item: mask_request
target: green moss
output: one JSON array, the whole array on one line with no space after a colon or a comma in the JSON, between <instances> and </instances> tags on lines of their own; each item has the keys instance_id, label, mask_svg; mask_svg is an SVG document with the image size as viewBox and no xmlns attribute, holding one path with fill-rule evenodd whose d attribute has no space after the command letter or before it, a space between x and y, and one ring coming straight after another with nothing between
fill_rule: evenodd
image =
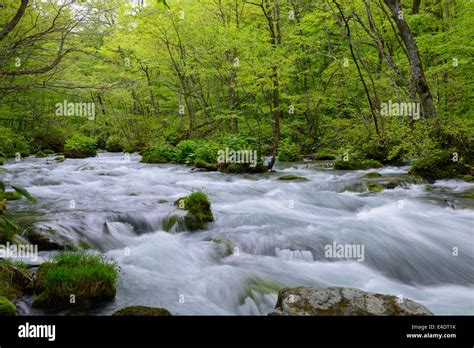
<instances>
[{"instance_id":1,"label":"green moss","mask_svg":"<svg viewBox=\"0 0 474 348\"><path fill-rule=\"evenodd\" d=\"M365 174L361 177L368 178L376 178L381 177L381 174L378 172L370 172Z\"/></svg>"},{"instance_id":2,"label":"green moss","mask_svg":"<svg viewBox=\"0 0 474 348\"><path fill-rule=\"evenodd\" d=\"M0 316L15 316L16 314L16 308L15 304L10 301L6 298L2 296L0 296Z\"/></svg>"},{"instance_id":3,"label":"green moss","mask_svg":"<svg viewBox=\"0 0 474 348\"><path fill-rule=\"evenodd\" d=\"M170 316L172 315L167 309L141 306L129 306L131 307L126 307L121 309L117 311L112 314L114 316Z\"/></svg>"},{"instance_id":4,"label":"green moss","mask_svg":"<svg viewBox=\"0 0 474 348\"><path fill-rule=\"evenodd\" d=\"M38 151L35 155L36 158L44 158L48 156L47 154L46 154L42 151Z\"/></svg>"},{"instance_id":5,"label":"green moss","mask_svg":"<svg viewBox=\"0 0 474 348\"><path fill-rule=\"evenodd\" d=\"M234 246L232 242L230 240L223 238L215 238L211 240L218 245L222 245L225 246L225 256L229 256L229 255L233 254L234 250Z\"/></svg>"},{"instance_id":6,"label":"green moss","mask_svg":"<svg viewBox=\"0 0 474 348\"><path fill-rule=\"evenodd\" d=\"M194 164L195 167L204 169L207 171L218 171L218 167L217 164L212 164L208 163L203 160L199 159L197 159Z\"/></svg>"},{"instance_id":7,"label":"green moss","mask_svg":"<svg viewBox=\"0 0 474 348\"><path fill-rule=\"evenodd\" d=\"M379 192L383 191L383 187L377 183L373 182L368 182L367 185L369 192Z\"/></svg>"},{"instance_id":8,"label":"green moss","mask_svg":"<svg viewBox=\"0 0 474 348\"><path fill-rule=\"evenodd\" d=\"M308 179L302 176L295 175L291 174L287 175L285 175L278 177L278 180L289 181L297 180L302 181L308 181Z\"/></svg>"},{"instance_id":9,"label":"green moss","mask_svg":"<svg viewBox=\"0 0 474 348\"><path fill-rule=\"evenodd\" d=\"M109 152L122 152L124 149L124 147L122 139L118 136L112 135L107 140L105 149Z\"/></svg>"},{"instance_id":10,"label":"green moss","mask_svg":"<svg viewBox=\"0 0 474 348\"><path fill-rule=\"evenodd\" d=\"M31 274L29 273L25 264L11 261L7 259L2 259L0 262L0 295L10 299L17 297L29 292L32 285L33 278Z\"/></svg>"},{"instance_id":11,"label":"green moss","mask_svg":"<svg viewBox=\"0 0 474 348\"><path fill-rule=\"evenodd\" d=\"M187 229L191 231L201 230L205 228L208 222L215 221L211 209L211 204L208 197L205 193L197 191L199 192L194 192L188 196L177 200L175 203L179 208L183 209L188 210L188 214L184 218L184 223Z\"/></svg>"},{"instance_id":12,"label":"green moss","mask_svg":"<svg viewBox=\"0 0 474 348\"><path fill-rule=\"evenodd\" d=\"M89 307L101 301L114 299L116 292L115 284L118 276L116 264L103 259L102 257L78 252L61 252L51 261L45 262L39 267L35 283L35 290L38 295L33 302L33 306L53 310L75 307Z\"/></svg>"},{"instance_id":13,"label":"green moss","mask_svg":"<svg viewBox=\"0 0 474 348\"><path fill-rule=\"evenodd\" d=\"M363 170L373 168L379 168L383 167L383 164L376 160L372 160L368 159L369 160L351 160L345 161L341 160L337 160L334 165L334 170Z\"/></svg>"},{"instance_id":14,"label":"green moss","mask_svg":"<svg viewBox=\"0 0 474 348\"><path fill-rule=\"evenodd\" d=\"M425 158L418 158L414 163L409 172L409 174L416 175L429 180L437 180L447 178L454 178L461 177L468 174L470 166L466 162L463 156L460 156L458 161L453 161L452 152L446 150L438 153L434 153L430 156Z\"/></svg>"},{"instance_id":15,"label":"green moss","mask_svg":"<svg viewBox=\"0 0 474 348\"><path fill-rule=\"evenodd\" d=\"M334 160L336 159L335 155L331 151L322 149L322 150L317 151L314 156L314 159L317 160Z\"/></svg>"},{"instance_id":16,"label":"green moss","mask_svg":"<svg viewBox=\"0 0 474 348\"><path fill-rule=\"evenodd\" d=\"M461 176L461 179L466 181L471 182L474 180L474 177L471 175L465 175Z\"/></svg>"},{"instance_id":17,"label":"green moss","mask_svg":"<svg viewBox=\"0 0 474 348\"><path fill-rule=\"evenodd\" d=\"M2 193L0 193L0 200L5 199L8 201L20 200L22 197L20 194L14 191L6 191Z\"/></svg>"},{"instance_id":18,"label":"green moss","mask_svg":"<svg viewBox=\"0 0 474 348\"><path fill-rule=\"evenodd\" d=\"M88 250L92 248L91 247L88 243L84 241L80 241L79 243L79 247L84 250Z\"/></svg>"},{"instance_id":19,"label":"green moss","mask_svg":"<svg viewBox=\"0 0 474 348\"><path fill-rule=\"evenodd\" d=\"M53 159L57 162L64 162L65 158L64 156L58 156Z\"/></svg>"},{"instance_id":20,"label":"green moss","mask_svg":"<svg viewBox=\"0 0 474 348\"><path fill-rule=\"evenodd\" d=\"M162 227L164 231L169 232L170 232L173 227L178 222L179 216L174 214L173 214L165 217L162 222Z\"/></svg>"},{"instance_id":21,"label":"green moss","mask_svg":"<svg viewBox=\"0 0 474 348\"><path fill-rule=\"evenodd\" d=\"M433 186L431 185L427 185L423 188L428 191L429 191L433 190Z\"/></svg>"},{"instance_id":22,"label":"green moss","mask_svg":"<svg viewBox=\"0 0 474 348\"><path fill-rule=\"evenodd\" d=\"M2 157L0 157L0 165L4 165L5 161L6 160Z\"/></svg>"},{"instance_id":23,"label":"green moss","mask_svg":"<svg viewBox=\"0 0 474 348\"><path fill-rule=\"evenodd\" d=\"M51 149L46 149L42 151L45 155L51 155L55 153L55 151Z\"/></svg>"}]
</instances>

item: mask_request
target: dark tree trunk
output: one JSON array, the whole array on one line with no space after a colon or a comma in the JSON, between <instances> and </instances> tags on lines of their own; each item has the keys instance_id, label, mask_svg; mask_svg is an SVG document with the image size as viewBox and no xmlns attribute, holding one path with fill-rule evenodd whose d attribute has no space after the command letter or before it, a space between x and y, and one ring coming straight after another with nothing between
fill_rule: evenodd
<instances>
[{"instance_id":1,"label":"dark tree trunk","mask_svg":"<svg viewBox=\"0 0 474 348\"><path fill-rule=\"evenodd\" d=\"M411 82L413 91L419 96L424 118L431 118L436 116L436 110L432 96L424 74L422 63L420 58L419 51L412 33L407 23L404 18L401 5L399 0L384 0L384 2L390 10L398 29L403 42L407 50L411 73Z\"/></svg>"}]
</instances>

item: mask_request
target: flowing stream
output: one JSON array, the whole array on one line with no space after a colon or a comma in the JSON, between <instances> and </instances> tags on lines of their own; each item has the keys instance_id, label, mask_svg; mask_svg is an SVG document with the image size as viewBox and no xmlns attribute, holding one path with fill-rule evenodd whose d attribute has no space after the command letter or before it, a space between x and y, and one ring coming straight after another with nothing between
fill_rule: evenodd
<instances>
[{"instance_id":1,"label":"flowing stream","mask_svg":"<svg viewBox=\"0 0 474 348\"><path fill-rule=\"evenodd\" d=\"M474 275L473 200L463 197L462 193L472 189L472 184L456 180L437 181L430 192L424 189L426 184L413 182L407 186L375 193L345 191L344 187L356 187L364 171L337 172L317 169L311 164L278 165L274 173L255 175L234 175L215 172L193 172L187 166L141 164L139 155L126 157L122 154L102 153L98 157L56 163L51 157L42 159L28 158L18 162L10 161L2 175L5 181L22 185L38 198L36 206L24 201L9 203L9 210L17 212L18 219L28 219L40 226L48 227L77 243L82 242L116 260L121 270L116 300L95 310L93 314L107 315L124 306L143 305L166 308L174 314L218 314L265 315L274 308L279 288L297 286L342 286L410 298L424 305L436 314L474 314ZM196 190L206 191L211 199L215 222L208 225L208 230L199 232L165 232L162 226L163 218L178 211L172 202ZM364 261L325 257L325 245L338 244L356 244L364 246ZM386 175L404 175L409 167L387 167L376 171ZM307 177L309 181L281 181L276 178L282 174L295 174ZM28 301L19 305L22 314L42 314L30 307ZM52 252L41 252L43 259L51 256Z\"/></svg>"}]
</instances>

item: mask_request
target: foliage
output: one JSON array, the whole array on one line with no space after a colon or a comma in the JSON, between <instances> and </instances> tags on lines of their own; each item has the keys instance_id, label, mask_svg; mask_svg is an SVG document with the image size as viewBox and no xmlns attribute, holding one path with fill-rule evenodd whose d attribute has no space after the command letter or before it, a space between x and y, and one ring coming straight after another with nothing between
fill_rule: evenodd
<instances>
[{"instance_id":1,"label":"foliage","mask_svg":"<svg viewBox=\"0 0 474 348\"><path fill-rule=\"evenodd\" d=\"M35 287L38 295L33 302L33 306L49 309L54 309L65 308L73 306L89 306L99 301L113 299L116 293L115 284L117 279L118 273L115 263L106 260L99 256L76 252L62 252L55 256L53 260L43 263L38 270L37 274ZM75 303L70 302L71 293L75 295Z\"/></svg>"},{"instance_id":2,"label":"foliage","mask_svg":"<svg viewBox=\"0 0 474 348\"><path fill-rule=\"evenodd\" d=\"M67 140L64 147L64 151L65 157L70 158L81 158L92 157L96 156L96 150L97 146L95 140L87 136L79 134L76 134L71 138Z\"/></svg>"}]
</instances>

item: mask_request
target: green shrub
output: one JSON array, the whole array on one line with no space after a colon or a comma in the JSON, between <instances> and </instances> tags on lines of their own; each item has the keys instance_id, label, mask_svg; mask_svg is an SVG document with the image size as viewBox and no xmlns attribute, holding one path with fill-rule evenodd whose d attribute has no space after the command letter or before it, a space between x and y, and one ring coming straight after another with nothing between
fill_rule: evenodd
<instances>
[{"instance_id":1,"label":"green shrub","mask_svg":"<svg viewBox=\"0 0 474 348\"><path fill-rule=\"evenodd\" d=\"M297 161L301 159L300 148L298 144L292 143L287 140L283 140L280 144L278 152L278 159L281 161Z\"/></svg>"},{"instance_id":2,"label":"green shrub","mask_svg":"<svg viewBox=\"0 0 474 348\"><path fill-rule=\"evenodd\" d=\"M96 141L89 137L83 135L77 134L71 138L67 140L67 141L64 147L64 151L65 157L70 158L83 158L92 157L96 156Z\"/></svg>"},{"instance_id":3,"label":"green shrub","mask_svg":"<svg viewBox=\"0 0 474 348\"><path fill-rule=\"evenodd\" d=\"M197 148L195 149L194 156L195 161L199 160L205 162L209 164L213 164L217 163L217 161L218 151L223 147L218 144L214 142L208 141L200 141L198 144Z\"/></svg>"},{"instance_id":4,"label":"green shrub","mask_svg":"<svg viewBox=\"0 0 474 348\"><path fill-rule=\"evenodd\" d=\"M173 147L169 144L165 142L160 141L153 144L151 149L143 153L141 163L167 163L171 162L175 160L175 155Z\"/></svg>"},{"instance_id":5,"label":"green shrub","mask_svg":"<svg viewBox=\"0 0 474 348\"><path fill-rule=\"evenodd\" d=\"M78 252L62 252L55 256L53 260L43 263L38 269L35 286L37 295L32 306L49 309L59 309L78 306L81 307L88 307L98 302L113 299L116 293L115 285L118 274L117 268L114 262L104 260L101 256L91 255ZM71 303L71 295L74 295L75 303Z\"/></svg>"},{"instance_id":6,"label":"green shrub","mask_svg":"<svg viewBox=\"0 0 474 348\"><path fill-rule=\"evenodd\" d=\"M196 151L198 147L198 143L196 141L190 140L181 140L177 145L175 149L175 159L177 163L182 163L180 164L189 163L194 163L195 157L195 151Z\"/></svg>"},{"instance_id":7,"label":"green shrub","mask_svg":"<svg viewBox=\"0 0 474 348\"><path fill-rule=\"evenodd\" d=\"M122 152L124 149L123 141L122 138L116 135L111 135L107 140L105 149L110 152Z\"/></svg>"},{"instance_id":8,"label":"green shrub","mask_svg":"<svg viewBox=\"0 0 474 348\"><path fill-rule=\"evenodd\" d=\"M8 128L2 127L0 125L0 150L5 156L1 157L11 158L15 157L18 152L23 157L29 156L29 151L30 151L28 143L23 136L15 134L13 131Z\"/></svg>"}]
</instances>

